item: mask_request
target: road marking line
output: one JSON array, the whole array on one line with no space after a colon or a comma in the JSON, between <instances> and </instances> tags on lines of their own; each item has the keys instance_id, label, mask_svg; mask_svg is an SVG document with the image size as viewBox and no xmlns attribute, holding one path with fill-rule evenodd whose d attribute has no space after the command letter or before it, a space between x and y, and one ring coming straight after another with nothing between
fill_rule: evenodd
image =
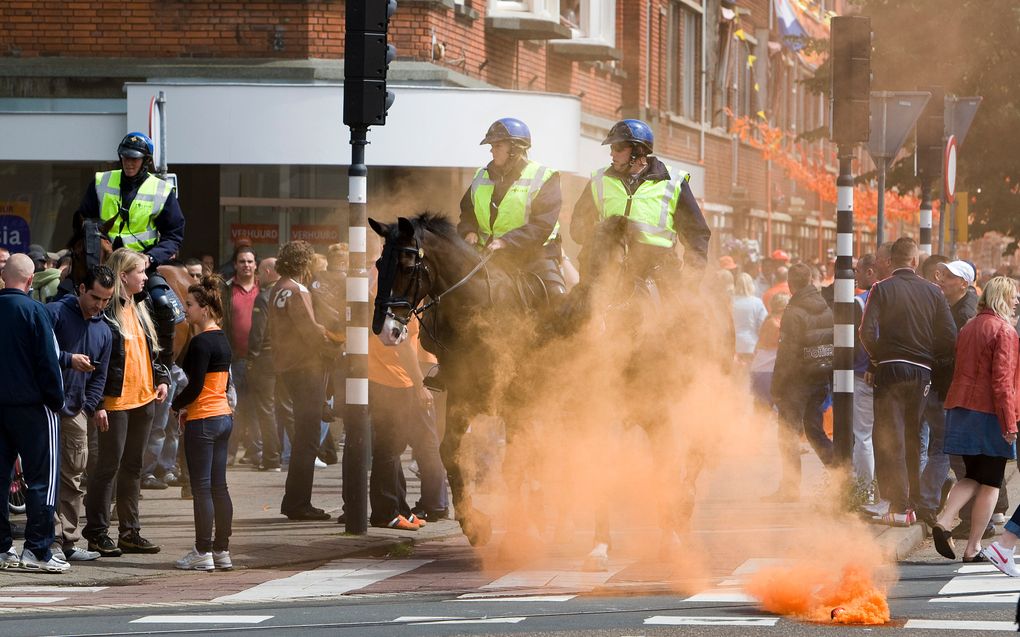
<instances>
[{"instance_id":1,"label":"road marking line","mask_svg":"<svg viewBox=\"0 0 1020 637\"><path fill-rule=\"evenodd\" d=\"M757 603L758 599L746 593L741 589L733 589L731 590L716 590L706 591L687 598L683 601L688 602L711 603Z\"/></svg>"},{"instance_id":2,"label":"road marking line","mask_svg":"<svg viewBox=\"0 0 1020 637\"><path fill-rule=\"evenodd\" d=\"M155 623L168 624L188 624L213 623L236 624L257 624L272 618L274 616L258 615L211 615L194 614L190 615L150 615L133 620L129 623L140 623L151 624Z\"/></svg>"},{"instance_id":3,"label":"road marking line","mask_svg":"<svg viewBox=\"0 0 1020 637\"><path fill-rule=\"evenodd\" d=\"M964 575L955 577L945 584L939 592L939 595L946 595L976 593L993 593L1020 592L1020 579L1008 577L998 573L988 575Z\"/></svg>"},{"instance_id":4,"label":"road marking line","mask_svg":"<svg viewBox=\"0 0 1020 637\"><path fill-rule=\"evenodd\" d=\"M644 625L677 625L700 626L715 625L738 626L774 626L779 622L779 617L746 617L742 618L736 617L698 616L654 616L644 620Z\"/></svg>"},{"instance_id":5,"label":"road marking line","mask_svg":"<svg viewBox=\"0 0 1020 637\"><path fill-rule=\"evenodd\" d=\"M462 618L403 616L392 621L406 623L410 625L443 625L466 624L515 624L525 620L526 617L483 618L482 618Z\"/></svg>"},{"instance_id":6,"label":"road marking line","mask_svg":"<svg viewBox=\"0 0 1020 637\"><path fill-rule=\"evenodd\" d=\"M344 594L411 571L431 562L433 560L390 560L346 559L333 562L316 569L299 573L289 577L269 581L237 593L216 598L214 602L231 601L263 601L336 596Z\"/></svg>"},{"instance_id":7,"label":"road marking line","mask_svg":"<svg viewBox=\"0 0 1020 637\"><path fill-rule=\"evenodd\" d=\"M577 595L570 594L560 595L541 595L519 596L500 596L489 593L466 593L455 599L449 600L443 600L451 602L457 601L464 602L565 602L577 597Z\"/></svg>"},{"instance_id":8,"label":"road marking line","mask_svg":"<svg viewBox=\"0 0 1020 637\"><path fill-rule=\"evenodd\" d=\"M109 587L101 586L92 587L84 586L73 586L44 585L40 586L10 586L0 587L0 593L15 592L22 592L26 593L37 592L60 592L64 593L85 592L99 592L107 589Z\"/></svg>"},{"instance_id":9,"label":"road marking line","mask_svg":"<svg viewBox=\"0 0 1020 637\"><path fill-rule=\"evenodd\" d=\"M733 571L732 575L746 575L754 573L768 567L774 567L789 564L790 560L779 558L751 558L742 563L738 568Z\"/></svg>"},{"instance_id":10,"label":"road marking line","mask_svg":"<svg viewBox=\"0 0 1020 637\"><path fill-rule=\"evenodd\" d=\"M32 604L30 603L45 604L52 603L66 600L66 597L38 597L16 596L2 596L0 599L0 604L6 603L15 604Z\"/></svg>"},{"instance_id":11,"label":"road marking line","mask_svg":"<svg viewBox=\"0 0 1020 637\"><path fill-rule=\"evenodd\" d=\"M961 566L956 572L962 575L965 574L988 573L999 573L998 569L993 565L987 564L978 564L976 565L969 565Z\"/></svg>"},{"instance_id":12,"label":"road marking line","mask_svg":"<svg viewBox=\"0 0 1020 637\"><path fill-rule=\"evenodd\" d=\"M992 603L1011 604L1016 605L1020 598L1020 594L1016 593L990 593L992 594L957 596L950 596L930 599L929 603Z\"/></svg>"},{"instance_id":13,"label":"road marking line","mask_svg":"<svg viewBox=\"0 0 1020 637\"><path fill-rule=\"evenodd\" d=\"M1017 625L1015 622L997 621L942 620L910 619L905 623L904 628L945 630L978 630L1015 631Z\"/></svg>"},{"instance_id":14,"label":"road marking line","mask_svg":"<svg viewBox=\"0 0 1020 637\"><path fill-rule=\"evenodd\" d=\"M631 562L623 562L611 563L607 571L599 572L586 572L582 570L582 562L575 560L562 562L562 567L558 569L538 570L525 570L513 571L479 588L482 589L533 588L556 588L570 590L589 591L605 583L618 573L631 564Z\"/></svg>"}]
</instances>

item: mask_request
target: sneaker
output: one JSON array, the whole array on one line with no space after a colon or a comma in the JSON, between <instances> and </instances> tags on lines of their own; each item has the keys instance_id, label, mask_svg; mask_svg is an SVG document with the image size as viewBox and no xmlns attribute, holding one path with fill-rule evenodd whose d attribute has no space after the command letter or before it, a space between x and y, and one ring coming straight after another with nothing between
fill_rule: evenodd
<instances>
[{"instance_id":1,"label":"sneaker","mask_svg":"<svg viewBox=\"0 0 1020 637\"><path fill-rule=\"evenodd\" d=\"M102 557L117 557L121 556L123 552L112 540L106 532L93 538L87 538L88 551L98 552Z\"/></svg>"},{"instance_id":2,"label":"sneaker","mask_svg":"<svg viewBox=\"0 0 1020 637\"><path fill-rule=\"evenodd\" d=\"M408 522L417 526L420 528L427 525L427 521L423 518L419 517L412 512L408 518L407 517Z\"/></svg>"},{"instance_id":3,"label":"sneaker","mask_svg":"<svg viewBox=\"0 0 1020 637\"><path fill-rule=\"evenodd\" d=\"M328 465L323 461L317 457L314 464L315 468L326 468Z\"/></svg>"},{"instance_id":4,"label":"sneaker","mask_svg":"<svg viewBox=\"0 0 1020 637\"><path fill-rule=\"evenodd\" d=\"M231 557L228 550L222 551L213 551L212 557L215 568L223 570L229 570L233 568Z\"/></svg>"},{"instance_id":5,"label":"sneaker","mask_svg":"<svg viewBox=\"0 0 1020 637\"><path fill-rule=\"evenodd\" d=\"M181 485L180 480L176 473L172 471L168 471L163 475L162 481L169 487L176 487Z\"/></svg>"},{"instance_id":6,"label":"sneaker","mask_svg":"<svg viewBox=\"0 0 1020 637\"><path fill-rule=\"evenodd\" d=\"M265 463L265 462L259 466L259 471L266 472L281 472L281 466L279 462L275 462Z\"/></svg>"},{"instance_id":7,"label":"sneaker","mask_svg":"<svg viewBox=\"0 0 1020 637\"><path fill-rule=\"evenodd\" d=\"M65 558L68 561L92 561L98 559L102 555L97 551L86 550L73 546L64 552Z\"/></svg>"},{"instance_id":8,"label":"sneaker","mask_svg":"<svg viewBox=\"0 0 1020 637\"><path fill-rule=\"evenodd\" d=\"M160 547L153 544L144 538L136 531L132 531L127 534L120 537L118 542L118 546L124 553L153 554L160 552Z\"/></svg>"},{"instance_id":9,"label":"sneaker","mask_svg":"<svg viewBox=\"0 0 1020 637\"><path fill-rule=\"evenodd\" d=\"M412 510L412 514L417 518L427 522L432 522L449 518L449 509L440 509L430 510L416 505Z\"/></svg>"},{"instance_id":10,"label":"sneaker","mask_svg":"<svg viewBox=\"0 0 1020 637\"><path fill-rule=\"evenodd\" d=\"M394 519L387 523L374 525L379 527L399 530L416 531L420 528L418 525L411 522L408 519L401 515L397 515Z\"/></svg>"},{"instance_id":11,"label":"sneaker","mask_svg":"<svg viewBox=\"0 0 1020 637\"><path fill-rule=\"evenodd\" d=\"M175 568L183 570L190 570L209 571L215 568L213 557L211 552L198 552L196 548L193 548L180 559L175 561Z\"/></svg>"},{"instance_id":12,"label":"sneaker","mask_svg":"<svg viewBox=\"0 0 1020 637\"><path fill-rule=\"evenodd\" d=\"M1003 525L1007 522L1004 513L998 512L999 513L994 513L990 520L991 524L996 525Z\"/></svg>"},{"instance_id":13,"label":"sneaker","mask_svg":"<svg viewBox=\"0 0 1020 637\"><path fill-rule=\"evenodd\" d=\"M989 546L984 548L982 552L987 559L997 568L1003 573L1011 577L1020 577L1020 568L1017 567L1014 560L1014 549L1008 549L997 542L992 542Z\"/></svg>"},{"instance_id":14,"label":"sneaker","mask_svg":"<svg viewBox=\"0 0 1020 637\"><path fill-rule=\"evenodd\" d=\"M873 519L887 525L897 527L910 527L918 521L914 510L907 509L904 513L888 513L883 516L877 516Z\"/></svg>"},{"instance_id":15,"label":"sneaker","mask_svg":"<svg viewBox=\"0 0 1020 637\"><path fill-rule=\"evenodd\" d=\"M13 546L0 555L0 569L15 569L20 568L20 557Z\"/></svg>"},{"instance_id":16,"label":"sneaker","mask_svg":"<svg viewBox=\"0 0 1020 637\"><path fill-rule=\"evenodd\" d=\"M147 475L141 479L140 485L141 489L164 490L168 488L168 485L164 482L152 475Z\"/></svg>"},{"instance_id":17,"label":"sneaker","mask_svg":"<svg viewBox=\"0 0 1020 637\"><path fill-rule=\"evenodd\" d=\"M49 573L62 573L70 570L70 564L65 560L58 557L56 553L53 553L48 561L39 560L30 550L24 550L21 556L20 563L21 569L27 571L37 571Z\"/></svg>"}]
</instances>

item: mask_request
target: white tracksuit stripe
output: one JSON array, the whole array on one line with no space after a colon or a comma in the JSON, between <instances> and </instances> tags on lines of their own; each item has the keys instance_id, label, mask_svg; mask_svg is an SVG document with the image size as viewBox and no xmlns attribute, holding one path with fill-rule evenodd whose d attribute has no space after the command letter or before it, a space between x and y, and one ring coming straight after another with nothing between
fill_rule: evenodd
<instances>
[{"instance_id":1,"label":"white tracksuit stripe","mask_svg":"<svg viewBox=\"0 0 1020 637\"><path fill-rule=\"evenodd\" d=\"M59 456L59 416L48 408L44 406L47 418L48 432L48 474L46 498L45 505L55 508L59 476L58 460Z\"/></svg>"}]
</instances>

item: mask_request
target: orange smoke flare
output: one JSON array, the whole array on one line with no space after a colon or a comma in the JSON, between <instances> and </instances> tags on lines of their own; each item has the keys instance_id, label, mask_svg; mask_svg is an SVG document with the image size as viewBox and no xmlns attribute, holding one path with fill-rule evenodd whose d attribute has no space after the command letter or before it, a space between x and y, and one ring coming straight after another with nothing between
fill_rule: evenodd
<instances>
[{"instance_id":1,"label":"orange smoke flare","mask_svg":"<svg viewBox=\"0 0 1020 637\"><path fill-rule=\"evenodd\" d=\"M887 623L891 618L885 590L875 584L872 568L856 563L848 563L835 570L832 565L802 562L789 566L767 568L754 574L746 586L747 592L759 600L763 609L773 613L790 616L810 622L874 625Z\"/></svg>"}]
</instances>

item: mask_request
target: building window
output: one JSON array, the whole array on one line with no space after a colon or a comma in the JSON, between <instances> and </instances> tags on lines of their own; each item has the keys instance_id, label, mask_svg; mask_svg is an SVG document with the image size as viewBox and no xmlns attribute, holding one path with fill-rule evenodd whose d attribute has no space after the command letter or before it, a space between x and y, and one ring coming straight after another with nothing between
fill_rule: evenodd
<instances>
[{"instance_id":1,"label":"building window","mask_svg":"<svg viewBox=\"0 0 1020 637\"><path fill-rule=\"evenodd\" d=\"M560 14L560 0L489 0L488 10L489 16L496 17L502 16L525 17L558 21Z\"/></svg>"},{"instance_id":2,"label":"building window","mask_svg":"<svg viewBox=\"0 0 1020 637\"><path fill-rule=\"evenodd\" d=\"M669 12L668 107L670 111L694 122L699 119L701 97L698 82L702 66L701 53L701 31L700 27L702 16L687 5L679 2L671 2Z\"/></svg>"},{"instance_id":3,"label":"building window","mask_svg":"<svg viewBox=\"0 0 1020 637\"><path fill-rule=\"evenodd\" d=\"M615 21L616 17L615 0L560 0L560 16L561 24L571 29L572 40L584 40L615 47Z\"/></svg>"}]
</instances>

